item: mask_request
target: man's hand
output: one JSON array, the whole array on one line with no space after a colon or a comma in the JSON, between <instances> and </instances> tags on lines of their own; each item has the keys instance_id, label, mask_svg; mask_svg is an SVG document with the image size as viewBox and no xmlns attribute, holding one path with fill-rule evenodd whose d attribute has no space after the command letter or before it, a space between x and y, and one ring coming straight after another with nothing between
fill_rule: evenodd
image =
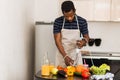
<instances>
[{"instance_id":1,"label":"man's hand","mask_svg":"<svg viewBox=\"0 0 120 80\"><path fill-rule=\"evenodd\" d=\"M73 65L74 61L75 60L73 60L68 56L67 55L65 59L64 57L65 64L68 66Z\"/></svg>"},{"instance_id":2,"label":"man's hand","mask_svg":"<svg viewBox=\"0 0 120 80\"><path fill-rule=\"evenodd\" d=\"M77 40L77 43L76 43L79 49L80 48L81 48L86 45L86 41L84 40Z\"/></svg>"}]
</instances>

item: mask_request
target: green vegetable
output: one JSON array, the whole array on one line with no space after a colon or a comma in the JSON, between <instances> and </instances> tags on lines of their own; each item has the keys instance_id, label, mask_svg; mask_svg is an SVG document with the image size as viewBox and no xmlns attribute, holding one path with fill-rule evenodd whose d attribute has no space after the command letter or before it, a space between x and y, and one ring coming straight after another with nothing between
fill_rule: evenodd
<instances>
[{"instance_id":1,"label":"green vegetable","mask_svg":"<svg viewBox=\"0 0 120 80\"><path fill-rule=\"evenodd\" d=\"M110 71L110 66L106 64L102 64L99 68L104 69Z\"/></svg>"},{"instance_id":2,"label":"green vegetable","mask_svg":"<svg viewBox=\"0 0 120 80\"><path fill-rule=\"evenodd\" d=\"M74 72L74 75L79 76L81 76L81 73L79 72Z\"/></svg>"},{"instance_id":3,"label":"green vegetable","mask_svg":"<svg viewBox=\"0 0 120 80\"><path fill-rule=\"evenodd\" d=\"M110 66L104 63L105 64L100 65L99 67L95 66L94 65L90 67L90 72L91 70L92 74L99 75L104 75L108 69L109 72L110 70Z\"/></svg>"}]
</instances>

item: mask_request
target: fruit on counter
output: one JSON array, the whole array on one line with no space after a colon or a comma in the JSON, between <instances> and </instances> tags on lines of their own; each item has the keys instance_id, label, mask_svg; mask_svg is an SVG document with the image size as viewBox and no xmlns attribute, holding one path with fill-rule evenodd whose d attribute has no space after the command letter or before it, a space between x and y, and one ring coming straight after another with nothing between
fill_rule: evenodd
<instances>
[{"instance_id":1,"label":"fruit on counter","mask_svg":"<svg viewBox=\"0 0 120 80\"><path fill-rule=\"evenodd\" d=\"M68 66L64 68L61 66L56 66L58 67L54 70L53 68L52 73L52 74L56 75L57 73L57 76L67 77L67 76L71 77L75 75L85 77L83 78L88 78L90 75L89 68L86 67L82 65L79 65L75 66ZM57 68L57 72L56 70Z\"/></svg>"},{"instance_id":2,"label":"fruit on counter","mask_svg":"<svg viewBox=\"0 0 120 80\"><path fill-rule=\"evenodd\" d=\"M77 65L76 68L76 72L82 73L80 72L82 72L84 68L83 65Z\"/></svg>"},{"instance_id":3,"label":"fruit on counter","mask_svg":"<svg viewBox=\"0 0 120 80\"><path fill-rule=\"evenodd\" d=\"M71 69L74 73L75 71L76 70L74 66L67 66L67 70Z\"/></svg>"},{"instance_id":4,"label":"fruit on counter","mask_svg":"<svg viewBox=\"0 0 120 80\"><path fill-rule=\"evenodd\" d=\"M73 66L67 66L67 75L69 76L73 76L75 71L75 67Z\"/></svg>"},{"instance_id":5,"label":"fruit on counter","mask_svg":"<svg viewBox=\"0 0 120 80\"><path fill-rule=\"evenodd\" d=\"M63 77L67 77L67 75L65 71L63 70L59 70L57 73L57 75Z\"/></svg>"},{"instance_id":6,"label":"fruit on counter","mask_svg":"<svg viewBox=\"0 0 120 80\"><path fill-rule=\"evenodd\" d=\"M68 70L66 66L64 69L64 70L67 74L67 70Z\"/></svg>"},{"instance_id":7,"label":"fruit on counter","mask_svg":"<svg viewBox=\"0 0 120 80\"><path fill-rule=\"evenodd\" d=\"M91 70L92 74L99 74L99 68L98 67L93 65L93 66L90 67L90 72Z\"/></svg>"},{"instance_id":8,"label":"fruit on counter","mask_svg":"<svg viewBox=\"0 0 120 80\"><path fill-rule=\"evenodd\" d=\"M90 67L90 70L93 74L98 75L104 75L108 69L109 72L110 70L110 66L104 63L105 64L100 65L99 67L95 66L94 65Z\"/></svg>"},{"instance_id":9,"label":"fruit on counter","mask_svg":"<svg viewBox=\"0 0 120 80\"><path fill-rule=\"evenodd\" d=\"M82 65L77 65L76 68L76 72L74 72L74 75L81 76L85 78L89 78L90 75L89 68L85 67Z\"/></svg>"},{"instance_id":10,"label":"fruit on counter","mask_svg":"<svg viewBox=\"0 0 120 80\"><path fill-rule=\"evenodd\" d=\"M82 73L84 71L90 72L88 71L90 70L82 65L77 65L76 68L76 72Z\"/></svg>"},{"instance_id":11,"label":"fruit on counter","mask_svg":"<svg viewBox=\"0 0 120 80\"><path fill-rule=\"evenodd\" d=\"M60 66L57 66L58 71L62 72L60 71L63 70L67 75L68 76L73 76L75 71L75 67L73 66L68 66L64 68L63 67L59 65Z\"/></svg>"},{"instance_id":12,"label":"fruit on counter","mask_svg":"<svg viewBox=\"0 0 120 80\"><path fill-rule=\"evenodd\" d=\"M59 70L64 70L64 68L62 66L58 65L57 68Z\"/></svg>"},{"instance_id":13,"label":"fruit on counter","mask_svg":"<svg viewBox=\"0 0 120 80\"><path fill-rule=\"evenodd\" d=\"M56 68L52 68L51 72L53 75L57 75L58 69Z\"/></svg>"},{"instance_id":14,"label":"fruit on counter","mask_svg":"<svg viewBox=\"0 0 120 80\"><path fill-rule=\"evenodd\" d=\"M85 78L89 78L90 77L90 73L87 71L83 71L81 74L82 77Z\"/></svg>"}]
</instances>

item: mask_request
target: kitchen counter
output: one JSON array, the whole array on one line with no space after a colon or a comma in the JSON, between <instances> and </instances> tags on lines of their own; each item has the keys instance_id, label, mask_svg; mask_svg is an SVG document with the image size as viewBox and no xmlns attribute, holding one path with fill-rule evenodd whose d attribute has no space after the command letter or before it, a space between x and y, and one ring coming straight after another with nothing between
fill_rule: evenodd
<instances>
[{"instance_id":1,"label":"kitchen counter","mask_svg":"<svg viewBox=\"0 0 120 80\"><path fill-rule=\"evenodd\" d=\"M84 54L83 52L82 56L83 58L87 58L98 59L102 59L115 60L120 60L120 53L118 52L88 52Z\"/></svg>"},{"instance_id":2,"label":"kitchen counter","mask_svg":"<svg viewBox=\"0 0 120 80\"><path fill-rule=\"evenodd\" d=\"M79 76L69 77L65 78L63 77L51 76L51 75L47 77L42 77L40 71L36 74L35 73L34 80L93 80L91 79L86 79ZM119 80L120 79L117 75L116 79L115 77L114 80L118 80L117 79Z\"/></svg>"},{"instance_id":3,"label":"kitchen counter","mask_svg":"<svg viewBox=\"0 0 120 80\"><path fill-rule=\"evenodd\" d=\"M66 78L62 77L52 76L46 77L42 77L40 71L36 74L35 75L34 80L92 80L90 79L83 79L83 78L79 76L69 77Z\"/></svg>"},{"instance_id":4,"label":"kitchen counter","mask_svg":"<svg viewBox=\"0 0 120 80\"><path fill-rule=\"evenodd\" d=\"M37 22L34 24L39 25L53 25L53 22Z\"/></svg>"},{"instance_id":5,"label":"kitchen counter","mask_svg":"<svg viewBox=\"0 0 120 80\"><path fill-rule=\"evenodd\" d=\"M110 65L111 69L110 72L114 74L114 80L120 80L120 53L117 53L113 52L115 53L111 52L92 52L90 53L84 54L82 55L83 59L87 59L86 60L87 65L89 62L91 65L91 58L93 60L94 64L94 65L98 66L102 64L103 63L108 63L106 64ZM50 79L42 77L40 73L40 70L39 72L35 74L34 79L35 80L83 80L82 77L76 77L78 76L65 78L59 77L55 77ZM87 80L91 80L89 79L84 79Z\"/></svg>"}]
</instances>

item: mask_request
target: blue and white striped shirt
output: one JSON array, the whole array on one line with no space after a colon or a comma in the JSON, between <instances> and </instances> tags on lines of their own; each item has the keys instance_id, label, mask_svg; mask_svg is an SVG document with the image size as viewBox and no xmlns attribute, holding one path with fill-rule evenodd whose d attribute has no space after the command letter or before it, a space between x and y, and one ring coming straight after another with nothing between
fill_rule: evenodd
<instances>
[{"instance_id":1,"label":"blue and white striped shirt","mask_svg":"<svg viewBox=\"0 0 120 80\"><path fill-rule=\"evenodd\" d=\"M78 20L78 21L80 32L83 34L81 35L88 34L88 25L86 19L83 18L79 16L77 16ZM64 17L65 16L62 16L60 17L56 19L55 19L53 27L53 32L54 34L59 33L60 33L62 28ZM76 18L73 18L75 19L71 22L70 22L66 20L65 21L64 28L67 29L78 29L77 24Z\"/></svg>"}]
</instances>

